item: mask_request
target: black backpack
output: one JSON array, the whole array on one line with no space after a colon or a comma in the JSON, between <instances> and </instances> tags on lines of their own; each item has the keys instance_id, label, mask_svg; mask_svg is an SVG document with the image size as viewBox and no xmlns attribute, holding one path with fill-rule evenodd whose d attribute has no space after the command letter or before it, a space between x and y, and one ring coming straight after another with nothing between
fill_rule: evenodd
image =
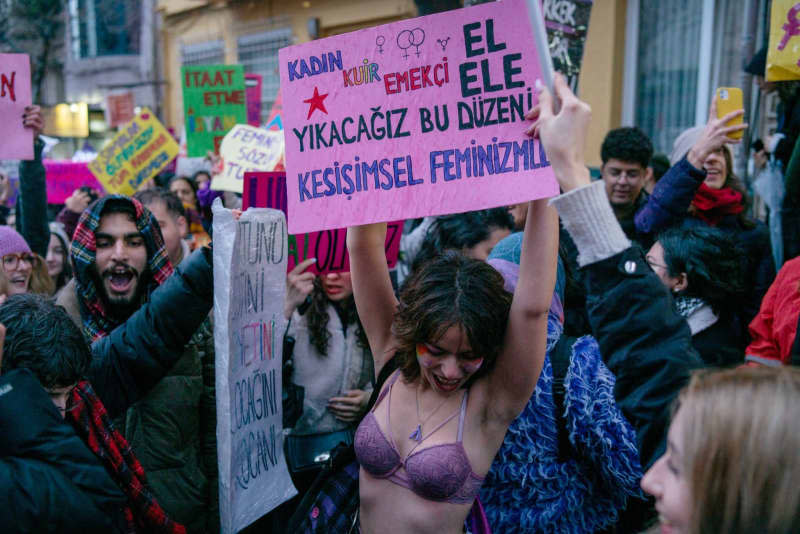
<instances>
[{"instance_id":1,"label":"black backpack","mask_svg":"<svg viewBox=\"0 0 800 534\"><path fill-rule=\"evenodd\" d=\"M572 336L562 335L549 355L553 373L552 395L555 408L558 445L558 461L562 463L574 456L576 452L570 440L565 413L565 398L566 394L565 379L571 361L572 347L578 338Z\"/></svg>"}]
</instances>

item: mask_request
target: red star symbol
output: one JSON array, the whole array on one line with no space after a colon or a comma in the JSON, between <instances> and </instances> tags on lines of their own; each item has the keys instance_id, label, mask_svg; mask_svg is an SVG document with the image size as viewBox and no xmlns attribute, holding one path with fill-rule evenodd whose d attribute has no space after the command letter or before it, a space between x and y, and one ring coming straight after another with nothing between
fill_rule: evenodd
<instances>
[{"instance_id":1,"label":"red star symbol","mask_svg":"<svg viewBox=\"0 0 800 534\"><path fill-rule=\"evenodd\" d=\"M329 94L320 95L316 86L315 85L314 91L314 95L310 98L303 101L305 103L310 104L307 119L308 120L316 109L318 109L328 115L328 113L324 105L323 101Z\"/></svg>"}]
</instances>

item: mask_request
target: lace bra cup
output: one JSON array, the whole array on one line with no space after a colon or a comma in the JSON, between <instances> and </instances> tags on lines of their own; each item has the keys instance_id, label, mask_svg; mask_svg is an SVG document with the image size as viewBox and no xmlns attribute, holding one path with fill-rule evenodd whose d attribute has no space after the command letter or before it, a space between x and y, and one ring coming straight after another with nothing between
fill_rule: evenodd
<instances>
[{"instance_id":1,"label":"lace bra cup","mask_svg":"<svg viewBox=\"0 0 800 534\"><path fill-rule=\"evenodd\" d=\"M476 498L483 479L473 472L461 440L451 443L434 445L411 453L404 462L401 458L396 448L386 437L379 427L377 419L371 410L365 417L356 431L354 442L356 455L360 465L374 477L387 479L409 489L419 496L429 500L442 501L458 504L471 503ZM463 423L463 416L467 397L462 401L461 416L459 423L459 439ZM382 401L383 393L377 402ZM393 379L388 389L393 386Z\"/></svg>"}]
</instances>

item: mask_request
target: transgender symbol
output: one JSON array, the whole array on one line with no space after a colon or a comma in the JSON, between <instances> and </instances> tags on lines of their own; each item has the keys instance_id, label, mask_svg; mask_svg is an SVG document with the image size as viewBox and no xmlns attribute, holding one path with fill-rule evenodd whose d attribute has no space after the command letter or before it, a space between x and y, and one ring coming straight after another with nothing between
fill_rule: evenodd
<instances>
[{"instance_id":1,"label":"transgender symbol","mask_svg":"<svg viewBox=\"0 0 800 534\"><path fill-rule=\"evenodd\" d=\"M384 46L386 40L384 36L383 35L379 35L376 39L376 44L378 48L378 52L382 54L383 52L383 44Z\"/></svg>"},{"instance_id":2,"label":"transgender symbol","mask_svg":"<svg viewBox=\"0 0 800 534\"><path fill-rule=\"evenodd\" d=\"M405 30L399 33L396 40L399 48L404 51L403 59L407 59L409 57L407 49L413 46L416 48L416 56L419 57L420 53L419 48L423 43L425 39L425 33L423 29L418 27L411 30Z\"/></svg>"}]
</instances>

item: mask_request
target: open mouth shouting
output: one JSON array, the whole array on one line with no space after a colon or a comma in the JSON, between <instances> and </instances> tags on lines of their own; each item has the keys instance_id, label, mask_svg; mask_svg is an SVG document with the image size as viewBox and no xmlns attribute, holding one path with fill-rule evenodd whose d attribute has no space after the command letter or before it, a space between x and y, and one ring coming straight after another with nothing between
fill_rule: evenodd
<instances>
[{"instance_id":1,"label":"open mouth shouting","mask_svg":"<svg viewBox=\"0 0 800 534\"><path fill-rule=\"evenodd\" d=\"M118 265L106 270L103 274L104 284L110 298L124 298L132 296L135 291L139 275L135 269L125 265Z\"/></svg>"}]
</instances>

